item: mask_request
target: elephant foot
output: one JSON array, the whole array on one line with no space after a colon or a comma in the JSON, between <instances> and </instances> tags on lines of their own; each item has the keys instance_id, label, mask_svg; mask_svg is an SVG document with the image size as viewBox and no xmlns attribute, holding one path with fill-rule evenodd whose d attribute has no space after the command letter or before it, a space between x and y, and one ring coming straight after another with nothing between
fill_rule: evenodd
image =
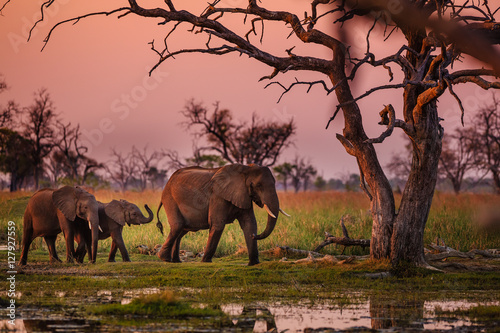
<instances>
[{"instance_id":1,"label":"elephant foot","mask_svg":"<svg viewBox=\"0 0 500 333\"><path fill-rule=\"evenodd\" d=\"M108 262L116 262L116 260L114 259L108 259Z\"/></svg>"},{"instance_id":2,"label":"elephant foot","mask_svg":"<svg viewBox=\"0 0 500 333\"><path fill-rule=\"evenodd\" d=\"M127 258L128 259L123 259L123 262L131 262L131 260Z\"/></svg>"},{"instance_id":3,"label":"elephant foot","mask_svg":"<svg viewBox=\"0 0 500 333\"><path fill-rule=\"evenodd\" d=\"M27 262L25 261L20 261L18 264L18 266L26 266Z\"/></svg>"},{"instance_id":4,"label":"elephant foot","mask_svg":"<svg viewBox=\"0 0 500 333\"><path fill-rule=\"evenodd\" d=\"M172 261L171 257L167 255L167 252L169 251L163 251L165 252L159 251L157 255L162 261L167 262L172 262Z\"/></svg>"},{"instance_id":5,"label":"elephant foot","mask_svg":"<svg viewBox=\"0 0 500 333\"><path fill-rule=\"evenodd\" d=\"M56 263L62 263L62 261L60 259L56 258L50 258L50 262L51 264Z\"/></svg>"},{"instance_id":6,"label":"elephant foot","mask_svg":"<svg viewBox=\"0 0 500 333\"><path fill-rule=\"evenodd\" d=\"M202 262L211 263L212 261L212 259L210 258L202 258L201 262L202 260Z\"/></svg>"},{"instance_id":7,"label":"elephant foot","mask_svg":"<svg viewBox=\"0 0 500 333\"><path fill-rule=\"evenodd\" d=\"M251 266L259 264L260 263L257 259L257 261L250 261L248 264L248 266Z\"/></svg>"}]
</instances>

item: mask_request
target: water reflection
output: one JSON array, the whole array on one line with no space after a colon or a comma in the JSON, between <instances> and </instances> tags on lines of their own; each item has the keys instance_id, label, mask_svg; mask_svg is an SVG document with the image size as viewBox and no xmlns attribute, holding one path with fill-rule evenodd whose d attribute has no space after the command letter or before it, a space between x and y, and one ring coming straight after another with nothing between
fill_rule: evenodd
<instances>
[{"instance_id":1,"label":"water reflection","mask_svg":"<svg viewBox=\"0 0 500 333\"><path fill-rule=\"evenodd\" d=\"M379 296L370 296L369 309L371 320L371 328L376 329L386 329L395 327L419 329L424 329L424 301L419 299L405 299L398 302L389 302L385 299Z\"/></svg>"},{"instance_id":2,"label":"water reflection","mask_svg":"<svg viewBox=\"0 0 500 333\"><path fill-rule=\"evenodd\" d=\"M88 332L135 331L152 332L175 331L205 332L209 331L248 332L323 332L342 330L348 330L352 332L359 332L371 329L375 331L422 331L433 330L444 331L457 329L475 331L493 328L500 324L500 320L486 324L473 323L467 318L438 318L435 313L436 308L449 310L466 309L479 305L473 302L461 301L440 302L436 301L424 301L413 296L400 297L401 301L395 301L387 296L375 295L358 304L340 306L333 301L324 300L321 304L302 303L290 305L278 302L245 304L227 304L219 306L231 320L224 322L222 329L220 319L208 318L198 327L193 327L193 322L189 320L156 321L140 323L140 319L134 318L134 325L146 325L139 328L130 327L125 323L116 326L99 325L97 321L89 321L82 319L68 319L40 318L40 314L34 318L30 318L30 312L22 313L25 319L16 321L15 330L4 321L0 321L0 332ZM121 300L115 298L112 302L123 303L140 294L159 292L155 288L124 292ZM500 302L492 302L481 305L498 305ZM101 293L101 297L108 298L109 294Z\"/></svg>"},{"instance_id":3,"label":"water reflection","mask_svg":"<svg viewBox=\"0 0 500 333\"><path fill-rule=\"evenodd\" d=\"M19 333L49 332L53 333L60 332L74 332L91 333L100 331L99 324L96 322L92 322L82 319L23 319L25 320L17 319L15 321L15 325L13 326L7 321L0 321L0 332Z\"/></svg>"},{"instance_id":4,"label":"water reflection","mask_svg":"<svg viewBox=\"0 0 500 333\"><path fill-rule=\"evenodd\" d=\"M243 306L237 305L223 305L220 309L233 318L232 322L236 328L241 328L246 331L251 330L254 332L262 332L277 331L277 326L275 321L275 317L268 308L258 305L247 305Z\"/></svg>"}]
</instances>

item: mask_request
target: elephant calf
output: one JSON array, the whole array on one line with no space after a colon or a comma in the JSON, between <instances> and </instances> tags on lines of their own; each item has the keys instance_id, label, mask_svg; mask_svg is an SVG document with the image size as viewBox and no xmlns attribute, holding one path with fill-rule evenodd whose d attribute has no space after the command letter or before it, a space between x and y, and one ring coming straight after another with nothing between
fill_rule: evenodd
<instances>
[{"instance_id":1,"label":"elephant calf","mask_svg":"<svg viewBox=\"0 0 500 333\"><path fill-rule=\"evenodd\" d=\"M114 262L117 250L119 249L123 260L129 262L130 260L122 235L123 228L125 224L131 225L132 224L137 225L149 223L153 220L154 215L150 208L146 205L144 206L148 213L148 217L144 216L137 206L125 200L114 200L109 203L103 203L99 202L99 241L111 237L112 239L111 249L108 258L108 262ZM91 230L83 224L81 232L79 232L77 241L79 244L76 255L78 261L83 262L86 253L85 244L88 250L90 248Z\"/></svg>"},{"instance_id":2,"label":"elephant calf","mask_svg":"<svg viewBox=\"0 0 500 333\"><path fill-rule=\"evenodd\" d=\"M275 180L269 168L252 165L247 166L238 164L232 164L220 168L208 169L197 167L190 167L177 170L171 177L164 188L158 213L163 204L170 227L170 232L164 244L158 253L159 258L168 262L180 262L179 253L181 238L188 232L209 229L209 236L202 261L211 262L225 226L237 219L244 234L249 256L249 266L259 263L258 255L257 240L267 238L274 229L279 211L286 215L280 208L275 186ZM268 211L268 219L266 228L261 234L257 235L257 225L252 202ZM161 223L158 218L158 227Z\"/></svg>"}]
</instances>

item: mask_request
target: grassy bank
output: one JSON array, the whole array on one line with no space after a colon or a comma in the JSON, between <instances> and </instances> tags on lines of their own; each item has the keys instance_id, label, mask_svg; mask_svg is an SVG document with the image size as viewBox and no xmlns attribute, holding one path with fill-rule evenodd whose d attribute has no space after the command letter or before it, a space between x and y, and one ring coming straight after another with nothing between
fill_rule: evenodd
<instances>
[{"instance_id":1,"label":"grassy bank","mask_svg":"<svg viewBox=\"0 0 500 333\"><path fill-rule=\"evenodd\" d=\"M321 192L310 192L306 193L279 193L281 205L292 217L288 218L281 216L272 235L265 240L259 242L260 251L272 248L276 245L311 250L323 241L325 230L334 235L342 235L339 220L344 215L348 215L345 224L352 238L370 238L371 230L371 219L369 211L369 203L365 195L361 193ZM425 243L433 242L439 236L449 246L462 251L473 249L499 248L499 235L491 235L478 230L475 223L478 214L487 206L500 205L500 197L494 195L478 194L466 194L456 195L444 193L436 193L425 232ZM0 194L0 241L5 238L8 220L16 221L18 241L22 234L22 218L30 193L4 193ZM123 235L130 253L139 253L137 246L142 244L152 248L157 244L162 244L166 236L161 235L153 222L148 225L125 227ZM136 204L144 211L144 204L148 204L155 213L158 207L161 191L131 192L98 191L94 194L99 201L108 202L114 199L125 199ZM220 257L235 253L241 248L245 248L244 238L237 222L226 227L215 256ZM194 253L202 252L208 237L208 231L202 231L195 233L188 233L183 240L180 248ZM262 231L265 227L266 215L265 211L256 207L255 211L259 225L258 230ZM343 247L330 246L324 249L324 253L339 254ZM109 252L111 240L100 241L100 252ZM357 248L346 249L346 254L367 254L368 250ZM65 247L62 234L57 241L58 252L64 256ZM163 207L159 213L167 234L169 229ZM33 249L46 249L42 239L38 239L32 246Z\"/></svg>"},{"instance_id":2,"label":"grassy bank","mask_svg":"<svg viewBox=\"0 0 500 333\"><path fill-rule=\"evenodd\" d=\"M478 259L477 264L482 266L480 272L440 273L417 269L411 277L395 277L375 278L373 274L390 270L388 262L355 261L351 263L297 263L280 261L283 255L272 250L276 244L311 250L323 241L325 231L335 235L342 235L339 223L341 216L346 215L345 223L352 238L370 238L371 226L368 201L362 193L279 193L281 205L292 217L280 217L276 229L268 239L259 242L261 265L247 267L248 256L238 248L245 247L242 233L237 222L227 226L220 243L214 263L201 263L199 258L179 264L161 262L157 257L140 254L136 246L143 244L152 247L165 241L154 224L124 228L124 238L131 255L132 263L107 263L110 240L100 242L97 264L49 264L47 251L40 238L32 247L27 266L16 269L16 305L25 320L23 324L43 328L57 318L56 325L75 325L75 320L92 331L106 331L137 326L142 331L163 331L178 327L178 331L191 331L195 326L200 331L226 329L237 332L250 331L257 320L284 325L279 316L269 316L272 307L287 306L292 313L315 305L321 314L324 309L364 308L362 316L371 318L372 328L411 327L415 321L424 322L425 307L432 306L436 316L452 319L456 316L489 322L486 327L498 327L500 293L498 286L499 260ZM432 207L425 235L426 244L439 236L450 246L465 251L474 248L499 248L498 236L478 232L474 223L476 216L485 206L499 204L499 197L490 195L454 195L437 193ZM18 241L22 233L22 216L31 193L0 193L0 230L5 238L8 220L16 221ZM102 202L123 198L143 207L146 203L156 212L161 192L127 193L99 191L94 195ZM193 252L202 251L208 238L207 231L185 235L181 249ZM0 290L8 290L6 251L0 251ZM449 309L440 307L442 301L477 305ZM260 230L265 228L266 212L255 208ZM242 312L231 316L221 309L236 303ZM5 292L0 294L0 306L5 308L11 301ZM65 247L61 234L57 244L60 255L64 259ZM324 252L338 255L343 249L330 245ZM346 253L367 254L368 249L352 248ZM160 215L168 233L168 224L163 209ZM250 328L235 327L235 322L248 323ZM456 263L465 262L470 259L453 259ZM393 318L389 326L382 318ZM351 325L357 326L355 317Z\"/></svg>"}]
</instances>

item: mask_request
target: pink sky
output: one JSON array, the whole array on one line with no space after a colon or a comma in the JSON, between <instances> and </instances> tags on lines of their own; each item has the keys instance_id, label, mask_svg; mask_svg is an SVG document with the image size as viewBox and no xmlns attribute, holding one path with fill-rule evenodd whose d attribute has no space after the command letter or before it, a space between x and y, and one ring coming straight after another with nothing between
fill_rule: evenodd
<instances>
[{"instance_id":1,"label":"pink sky","mask_svg":"<svg viewBox=\"0 0 500 333\"><path fill-rule=\"evenodd\" d=\"M64 25L56 30L44 51L40 52L50 27L61 20L95 10L105 10L127 5L126 1L80 2L66 0L57 2L47 14L47 22L35 30L30 42L26 43L25 38L34 21L39 17L39 5L35 2L11 0L0 17L0 70L11 88L0 96L0 106L11 98L25 106L31 102L33 92L42 87L48 88L62 118L73 123L80 123L93 157L106 162L111 147L130 152L132 144L141 149L146 145L151 149L171 149L179 151L181 156L189 157L192 151L191 135L179 124L184 120L179 112L187 100L194 98L209 105L218 100L222 107L232 110L238 119L249 120L253 111L265 119L286 120L293 116L297 125L296 144L284 153L281 162L299 155L310 159L324 177L340 177L348 173L358 172L356 163L335 138L335 134L342 132L343 122L341 114L328 130L324 128L337 102L333 93L329 97L318 85L307 95L305 87L296 88L276 104L282 90L277 86L263 89L268 82L258 82L259 78L272 72L270 68L244 56L182 55L164 63L149 79L148 72L157 59L148 44L153 38L159 43L171 26L158 26L154 20L128 16L119 20L115 17L96 17L83 20L75 25ZM329 57L329 50L316 46L311 48L296 43L296 38L284 39L290 31L281 24L268 24L266 28L263 48L284 56L286 50L296 44L295 53ZM401 110L402 90L377 93L360 103L367 132L371 136L377 136L385 129L378 125L378 112L387 104L392 103L397 110ZM356 97L377 83L382 84L389 82L386 70L361 70L352 91ZM203 47L207 37L184 32L190 27L183 25L169 44L170 51L185 47ZM448 95L440 100L440 116L445 119L444 126L448 131L458 126L460 114L457 106ZM467 108L473 110L492 94L470 85L455 89L460 93ZM302 17L305 10L309 10L308 2L300 0L267 0L262 3L276 9L291 10ZM401 133L397 133L377 147L382 165L387 164L391 153L402 149ZM370 26L369 21L350 28L353 44L350 52L363 53L366 47L365 34ZM296 72L277 76L282 83L291 83L296 77L302 80L324 78L314 73ZM387 55L400 44L394 43L372 44L380 56ZM187 1L187 8L198 14L206 4L206 1ZM244 6L244 0L224 0L227 5ZM372 43L382 36L382 31L374 31ZM241 32L241 18L228 22L239 26ZM150 1L159 7L165 3ZM186 6L179 1L177 7Z\"/></svg>"}]
</instances>

